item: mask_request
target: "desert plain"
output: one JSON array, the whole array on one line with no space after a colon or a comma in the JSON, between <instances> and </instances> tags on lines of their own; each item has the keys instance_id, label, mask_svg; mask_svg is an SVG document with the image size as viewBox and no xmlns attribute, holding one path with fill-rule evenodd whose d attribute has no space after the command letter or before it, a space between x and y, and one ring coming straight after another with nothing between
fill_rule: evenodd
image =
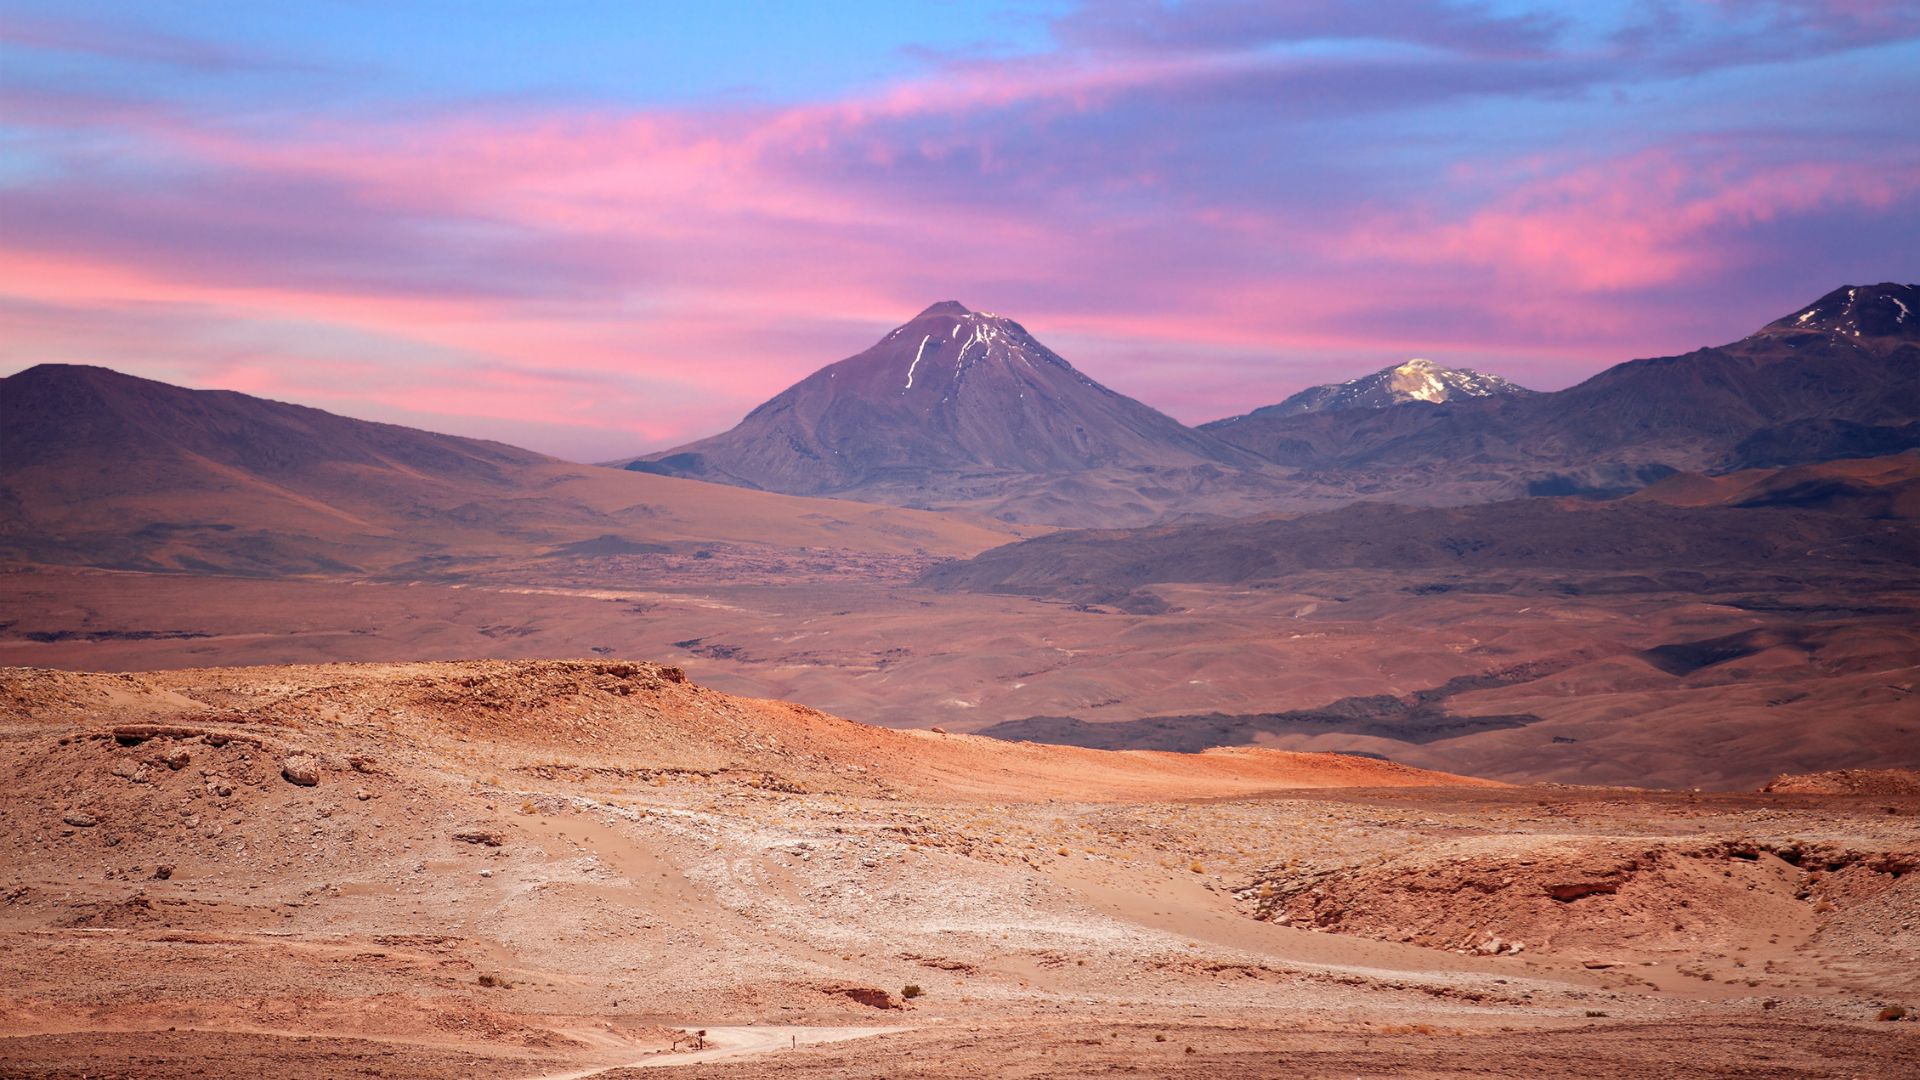
<instances>
[{"instance_id":1,"label":"desert plain","mask_svg":"<svg viewBox=\"0 0 1920 1080\"><path fill-rule=\"evenodd\" d=\"M617 1077L668 1068L719 1076L1164 1076L1915 1075L1916 1025L1896 1021L1920 967L1920 780L1909 770L1853 770L1778 780L1764 791L1691 792L1477 780L1359 756L1246 747L1191 753L1098 750L864 726L810 708L710 691L671 666L594 660L300 665L98 675L16 667L4 674L4 851L0 1076Z\"/></svg>"}]
</instances>

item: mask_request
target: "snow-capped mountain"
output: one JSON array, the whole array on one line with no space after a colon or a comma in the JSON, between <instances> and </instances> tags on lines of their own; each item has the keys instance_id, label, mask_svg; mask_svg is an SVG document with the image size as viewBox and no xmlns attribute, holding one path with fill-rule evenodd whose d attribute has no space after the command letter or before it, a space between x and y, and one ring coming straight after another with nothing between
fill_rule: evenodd
<instances>
[{"instance_id":1,"label":"snow-capped mountain","mask_svg":"<svg viewBox=\"0 0 1920 1080\"><path fill-rule=\"evenodd\" d=\"M1079 474L1094 469L1173 469L1261 465L1254 455L1218 441L1089 378L1010 319L948 301L933 305L865 351L817 371L758 407L730 432L623 464L634 469L799 494L835 493L865 498L875 484L918 498L963 479L972 484L989 475Z\"/></svg>"},{"instance_id":2,"label":"snow-capped mountain","mask_svg":"<svg viewBox=\"0 0 1920 1080\"><path fill-rule=\"evenodd\" d=\"M1280 464L1318 470L1324 475L1357 468L1388 477L1452 470L1468 459L1486 477L1504 473L1527 490L1627 490L1655 479L1662 470L1720 471L1889 454L1920 445L1920 287L1899 283L1839 287L1735 343L1618 364L1565 391L1455 398L1448 408L1385 408L1335 413L1311 399L1321 388L1239 418L1203 425L1201 429Z\"/></svg>"},{"instance_id":3,"label":"snow-capped mountain","mask_svg":"<svg viewBox=\"0 0 1920 1080\"><path fill-rule=\"evenodd\" d=\"M1484 374L1467 369L1448 368L1422 358L1417 358L1348 382L1316 386L1292 395L1278 404L1257 409L1250 415L1264 417L1349 409L1375 409L1412 402L1440 403L1461 398L1531 394L1529 390L1498 376Z\"/></svg>"}]
</instances>

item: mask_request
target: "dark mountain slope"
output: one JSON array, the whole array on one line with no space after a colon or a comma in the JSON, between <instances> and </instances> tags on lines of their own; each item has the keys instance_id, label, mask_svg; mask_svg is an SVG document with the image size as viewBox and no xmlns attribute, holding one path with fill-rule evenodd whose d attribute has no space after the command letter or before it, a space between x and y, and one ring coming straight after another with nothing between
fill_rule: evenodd
<instances>
[{"instance_id":1,"label":"dark mountain slope","mask_svg":"<svg viewBox=\"0 0 1920 1080\"><path fill-rule=\"evenodd\" d=\"M358 420L233 392L191 390L94 367L43 365L0 380L0 558L136 569L276 574L431 568L441 560L523 554L596 538L641 543L711 540L846 547L870 542L879 550L977 550L995 535L977 523L826 501L793 499L571 464L513 446Z\"/></svg>"},{"instance_id":2,"label":"dark mountain slope","mask_svg":"<svg viewBox=\"0 0 1920 1080\"><path fill-rule=\"evenodd\" d=\"M1674 470L1720 471L1895 452L1920 445L1920 289L1909 284L1844 287L1734 343L1681 355L1624 363L1559 393L1449 401L1440 407L1405 405L1363 413L1255 414L1206 426L1207 431L1278 463L1334 474L1374 478L1387 489L1478 476L1471 484L1503 486L1511 494L1633 489Z\"/></svg>"}]
</instances>

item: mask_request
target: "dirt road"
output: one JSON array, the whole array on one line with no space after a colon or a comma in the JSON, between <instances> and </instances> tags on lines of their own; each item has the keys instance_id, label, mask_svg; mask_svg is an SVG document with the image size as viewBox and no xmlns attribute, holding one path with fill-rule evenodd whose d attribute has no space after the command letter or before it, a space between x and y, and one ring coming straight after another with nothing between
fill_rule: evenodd
<instances>
[{"instance_id":1,"label":"dirt road","mask_svg":"<svg viewBox=\"0 0 1920 1080\"><path fill-rule=\"evenodd\" d=\"M634 1061L562 1073L541 1075L532 1080L581 1080L617 1069L673 1067L765 1054L807 1045L840 1042L911 1030L907 1027L810 1026L765 1026L707 1027L707 1049L682 1053L656 1053Z\"/></svg>"}]
</instances>

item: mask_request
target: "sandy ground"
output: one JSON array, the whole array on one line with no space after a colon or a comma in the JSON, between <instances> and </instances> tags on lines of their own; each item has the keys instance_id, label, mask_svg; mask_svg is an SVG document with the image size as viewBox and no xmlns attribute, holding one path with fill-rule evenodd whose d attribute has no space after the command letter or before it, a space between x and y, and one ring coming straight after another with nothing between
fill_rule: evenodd
<instances>
[{"instance_id":1,"label":"sandy ground","mask_svg":"<svg viewBox=\"0 0 1920 1080\"><path fill-rule=\"evenodd\" d=\"M100 677L15 669L0 676L0 964L13 973L0 997L0 1076L580 1076L695 1064L706 1074L831 1076L1284 1075L1911 1075L1920 1025L1875 1019L1890 1005L1920 1006L1920 798L1909 794L1705 794L1559 787L1488 787L1347 756L1110 754L866 728L799 707L729 698L646 663L597 662L273 667ZM676 1034L704 1028L715 1044L705 1059L672 1048Z\"/></svg>"}]
</instances>

